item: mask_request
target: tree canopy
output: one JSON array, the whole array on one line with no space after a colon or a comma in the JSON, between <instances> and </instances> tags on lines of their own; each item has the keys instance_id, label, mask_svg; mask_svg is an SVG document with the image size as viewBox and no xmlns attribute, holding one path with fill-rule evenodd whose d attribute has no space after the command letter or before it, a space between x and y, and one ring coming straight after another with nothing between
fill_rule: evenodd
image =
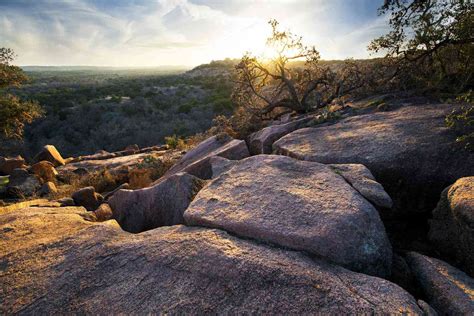
<instances>
[{"instance_id":1,"label":"tree canopy","mask_svg":"<svg viewBox=\"0 0 474 316\"><path fill-rule=\"evenodd\" d=\"M11 64L15 56L13 50L6 48L0 48L0 135L3 137L10 138L21 139L23 135L25 124L31 123L35 119L41 116L44 113L38 103L33 101L24 101L6 91L7 88L12 87L18 87L28 79L20 67L18 67Z\"/></svg>"},{"instance_id":2,"label":"tree canopy","mask_svg":"<svg viewBox=\"0 0 474 316\"><path fill-rule=\"evenodd\" d=\"M474 3L469 0L386 0L379 10L380 15L390 14L389 25L391 29L387 34L373 40L368 48L375 52L386 52L386 58L395 58L398 68L397 75L413 77L414 73L419 77L418 82L438 88L446 88L451 89L455 87L458 92L472 88L473 80L472 76L474 67ZM416 73L412 70L416 66Z\"/></svg>"},{"instance_id":3,"label":"tree canopy","mask_svg":"<svg viewBox=\"0 0 474 316\"><path fill-rule=\"evenodd\" d=\"M280 109L279 114L293 111L302 113L326 106L337 98L343 96L360 87L365 83L361 74L360 64L348 59L337 70L320 64L320 55L314 46L303 45L302 38L289 31L283 31L279 29L279 24L275 19L268 22L272 29L271 35L267 40L267 48L271 52L269 58L255 56L247 52L236 67L237 77L233 98L236 103L261 116L273 113L276 109Z\"/></svg>"}]
</instances>

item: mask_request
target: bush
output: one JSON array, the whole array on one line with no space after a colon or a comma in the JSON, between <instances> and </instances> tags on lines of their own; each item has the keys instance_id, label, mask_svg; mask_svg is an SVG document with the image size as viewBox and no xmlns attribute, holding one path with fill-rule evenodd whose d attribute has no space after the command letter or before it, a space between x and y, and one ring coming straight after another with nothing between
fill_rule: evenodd
<instances>
[{"instance_id":1,"label":"bush","mask_svg":"<svg viewBox=\"0 0 474 316\"><path fill-rule=\"evenodd\" d=\"M183 139L179 137L175 135L171 136L165 137L165 142L170 148L175 149L182 149L186 148L186 145Z\"/></svg>"},{"instance_id":2,"label":"bush","mask_svg":"<svg viewBox=\"0 0 474 316\"><path fill-rule=\"evenodd\" d=\"M456 139L457 142L464 144L465 148L470 150L474 150L474 100L472 90L457 97L457 101L465 104L458 110L454 110L451 114L446 117L446 125L451 128L455 130L459 135Z\"/></svg>"}]
</instances>

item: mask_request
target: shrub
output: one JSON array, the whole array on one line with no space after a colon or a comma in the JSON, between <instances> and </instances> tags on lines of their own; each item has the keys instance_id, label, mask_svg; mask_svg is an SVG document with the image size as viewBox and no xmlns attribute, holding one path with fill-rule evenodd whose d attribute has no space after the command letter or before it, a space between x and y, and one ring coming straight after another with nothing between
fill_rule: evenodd
<instances>
[{"instance_id":1,"label":"shrub","mask_svg":"<svg viewBox=\"0 0 474 316\"><path fill-rule=\"evenodd\" d=\"M446 125L451 128L455 130L459 135L456 139L457 142L464 144L465 148L470 150L474 150L474 100L472 90L457 97L457 101L464 104L459 110L455 110L450 114L446 118Z\"/></svg>"},{"instance_id":2,"label":"shrub","mask_svg":"<svg viewBox=\"0 0 474 316\"><path fill-rule=\"evenodd\" d=\"M170 148L175 149L183 149L187 146L186 145L183 139L179 137L174 134L174 135L166 137L165 138L165 142Z\"/></svg>"}]
</instances>

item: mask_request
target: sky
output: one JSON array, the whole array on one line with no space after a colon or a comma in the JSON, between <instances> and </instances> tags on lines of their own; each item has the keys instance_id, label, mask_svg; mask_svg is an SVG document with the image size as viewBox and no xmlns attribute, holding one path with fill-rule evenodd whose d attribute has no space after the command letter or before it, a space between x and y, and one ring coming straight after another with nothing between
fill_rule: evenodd
<instances>
[{"instance_id":1,"label":"sky","mask_svg":"<svg viewBox=\"0 0 474 316\"><path fill-rule=\"evenodd\" d=\"M246 50L258 54L264 49L265 41L271 31L268 21L273 18L279 20L281 27L302 36L305 44L316 46L323 59L366 58L371 57L366 49L370 40L386 32L388 27L386 17L377 16L377 9L384 0L127 0L0 0L0 46L14 49L17 55L16 64L52 66L77 65L131 67L149 67L169 65L193 66L225 58L239 58Z\"/></svg>"}]
</instances>

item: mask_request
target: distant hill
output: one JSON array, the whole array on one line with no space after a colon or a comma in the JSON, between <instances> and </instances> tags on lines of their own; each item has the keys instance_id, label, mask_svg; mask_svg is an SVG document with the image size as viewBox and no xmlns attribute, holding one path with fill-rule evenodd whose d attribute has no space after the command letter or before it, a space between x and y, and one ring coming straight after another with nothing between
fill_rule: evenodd
<instances>
[{"instance_id":1,"label":"distant hill","mask_svg":"<svg viewBox=\"0 0 474 316\"><path fill-rule=\"evenodd\" d=\"M112 73L171 73L173 72L178 73L185 72L191 68L187 66L177 65L178 66L169 65L153 67L110 67L88 66L40 66L33 65L29 66L20 66L26 72L89 72Z\"/></svg>"}]
</instances>

